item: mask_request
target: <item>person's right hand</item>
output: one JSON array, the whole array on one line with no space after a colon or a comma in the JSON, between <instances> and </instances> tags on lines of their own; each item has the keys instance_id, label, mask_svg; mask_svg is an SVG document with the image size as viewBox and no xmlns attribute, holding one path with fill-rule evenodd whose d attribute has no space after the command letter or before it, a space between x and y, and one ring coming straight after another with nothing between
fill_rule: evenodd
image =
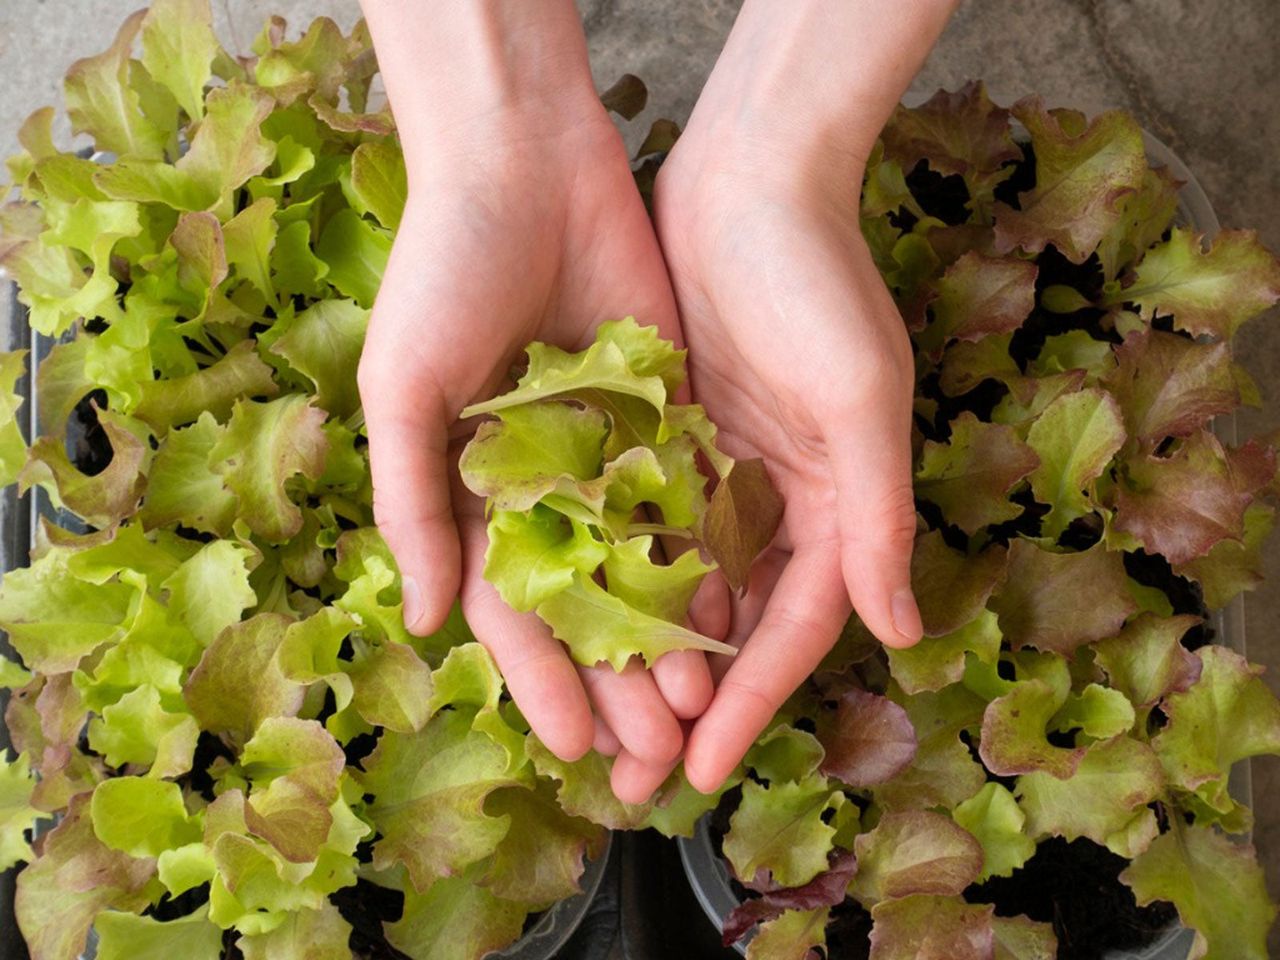
<instances>
[{"instance_id":1,"label":"person's right hand","mask_svg":"<svg viewBox=\"0 0 1280 960\"><path fill-rule=\"evenodd\" d=\"M430 98L416 85L422 69L395 58L405 15L366 4L404 146L410 194L375 307L358 373L369 438L376 520L401 569L406 625L421 635L439 628L459 594L467 622L494 657L517 704L540 739L559 757L575 760L592 747L616 754L614 789L623 800L645 800L655 777L671 767L684 745L679 720L699 716L712 695L708 664L698 651L669 654L647 671L636 661L619 674L606 665L578 668L536 615L512 611L481 576L487 539L483 503L458 480L457 455L476 425L457 423L464 406L497 394L529 341L540 340L573 350L590 343L598 322L631 314L679 342L673 296L654 233L630 173L623 144L591 86L581 29L571 3L477 13L466 5L433 13L431 36L439 40L441 21L456 16L506 16L531 21L512 34L556 67L556 88L539 97L487 74ZM484 108L460 105L469 95L485 100ZM562 28L572 39L559 46L553 32Z\"/></svg>"}]
</instances>

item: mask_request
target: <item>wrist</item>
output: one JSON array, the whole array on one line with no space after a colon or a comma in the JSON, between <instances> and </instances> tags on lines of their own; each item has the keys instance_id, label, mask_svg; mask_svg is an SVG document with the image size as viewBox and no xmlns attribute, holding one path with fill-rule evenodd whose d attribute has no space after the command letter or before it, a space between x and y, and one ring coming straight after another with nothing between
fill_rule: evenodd
<instances>
[{"instance_id":1,"label":"wrist","mask_svg":"<svg viewBox=\"0 0 1280 960\"><path fill-rule=\"evenodd\" d=\"M582 27L572 0L540 0L536 3L472 3L421 4L410 0L362 0L398 131L412 169L414 155L487 148L510 141L545 139L605 115L593 87Z\"/></svg>"},{"instance_id":2,"label":"wrist","mask_svg":"<svg viewBox=\"0 0 1280 960\"><path fill-rule=\"evenodd\" d=\"M747 163L786 164L788 169L806 175L825 170L838 171L841 179L860 174L881 130L940 33L958 0L813 0L798 4L779 4L769 0L747 0L689 122L686 136L741 154Z\"/></svg>"}]
</instances>

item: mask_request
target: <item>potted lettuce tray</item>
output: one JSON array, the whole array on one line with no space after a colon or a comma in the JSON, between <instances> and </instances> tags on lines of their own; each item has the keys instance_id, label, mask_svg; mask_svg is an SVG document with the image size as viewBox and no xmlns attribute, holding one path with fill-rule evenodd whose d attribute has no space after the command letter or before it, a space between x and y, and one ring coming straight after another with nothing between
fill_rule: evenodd
<instances>
[{"instance_id":1,"label":"potted lettuce tray","mask_svg":"<svg viewBox=\"0 0 1280 960\"><path fill-rule=\"evenodd\" d=\"M551 956L572 930L600 876L610 829L651 825L686 834L711 802L674 781L656 804L609 804L606 762L556 763L512 706L493 663L459 616L425 640L403 630L398 571L373 525L369 471L355 373L368 316L405 199L405 171L389 113L368 103L376 66L363 25L346 35L324 18L292 40L274 17L245 58L220 47L201 0L165 0L127 19L109 50L71 66L64 91L73 129L92 138L96 155L59 152L51 140L52 108L40 109L22 126L0 217L0 265L17 282L34 349L0 356L0 482L11 485L7 516L37 497L50 507L0 586L0 620L12 652L0 665L11 751L0 759L0 867L25 862L16 879L16 921L34 960L169 958L473 960L496 950L529 960Z\"/></svg>"},{"instance_id":2,"label":"potted lettuce tray","mask_svg":"<svg viewBox=\"0 0 1280 960\"><path fill-rule=\"evenodd\" d=\"M905 317L916 348L915 475L920 527L912 570L928 634L915 649L885 652L853 623L823 667L791 701L747 758L748 778L681 848L686 870L709 915L750 958L870 957L874 960L1078 960L1082 958L1262 960L1275 914L1251 846L1247 790L1227 788L1235 763L1280 749L1280 706L1244 656L1239 594L1259 583L1260 545L1273 526L1277 458L1269 445L1211 429L1211 420L1258 401L1258 390L1230 353L1236 329L1280 299L1280 263L1247 231L1218 231L1212 212L1180 163L1120 111L1089 118L1026 98L1007 112L971 85L896 114L884 132L863 189L863 234Z\"/></svg>"}]
</instances>

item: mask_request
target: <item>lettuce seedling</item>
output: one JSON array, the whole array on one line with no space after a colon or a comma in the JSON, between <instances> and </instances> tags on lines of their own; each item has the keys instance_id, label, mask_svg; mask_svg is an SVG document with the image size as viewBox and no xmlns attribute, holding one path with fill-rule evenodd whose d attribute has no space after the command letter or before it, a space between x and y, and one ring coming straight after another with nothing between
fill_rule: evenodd
<instances>
[{"instance_id":1,"label":"lettuce seedling","mask_svg":"<svg viewBox=\"0 0 1280 960\"><path fill-rule=\"evenodd\" d=\"M691 601L704 577L715 568L689 548L667 563L654 562L655 534L683 540L692 548L701 543L720 564L732 586L742 586L752 559L772 540L782 508L760 460L737 463L715 447L716 429L700 406L671 401L685 379L685 352L631 318L600 324L594 345L574 354L537 342L528 347L528 368L513 391L464 409L463 416L495 413L496 419L482 423L462 454L459 466L466 486L487 501L489 542L484 574L508 604L520 611L535 610L581 664L607 662L620 671L633 655L650 664L671 650L690 649L733 654L735 648L685 628ZM708 504L699 454L718 472L719 481ZM658 523L644 511L657 511Z\"/></svg>"}]
</instances>

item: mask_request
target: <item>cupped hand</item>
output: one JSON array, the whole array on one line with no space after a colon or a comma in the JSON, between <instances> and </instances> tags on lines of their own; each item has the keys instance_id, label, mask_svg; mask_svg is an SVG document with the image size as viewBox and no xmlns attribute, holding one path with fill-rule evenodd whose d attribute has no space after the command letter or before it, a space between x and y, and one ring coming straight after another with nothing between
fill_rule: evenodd
<instances>
[{"instance_id":1,"label":"cupped hand","mask_svg":"<svg viewBox=\"0 0 1280 960\"><path fill-rule=\"evenodd\" d=\"M910 588L910 558L915 528L909 432L913 386L913 357L904 324L870 257L857 225L861 166L846 154L783 155L761 142L737 150L698 126L698 113L659 174L655 196L656 219L688 346L694 397L717 423L725 450L736 457L763 457L786 506L775 544L758 560L745 593L734 601L729 641L742 649L735 659L712 666L719 678L714 700L689 735L684 770L695 787L709 792L719 786L784 701L829 651L853 607L872 633L889 646L907 646L921 638L921 619Z\"/></svg>"},{"instance_id":2,"label":"cupped hand","mask_svg":"<svg viewBox=\"0 0 1280 960\"><path fill-rule=\"evenodd\" d=\"M590 342L598 322L631 314L679 339L671 288L648 216L633 183L620 137L594 96L577 107L483 118L415 152L407 143L410 195L375 306L358 375L370 445L376 519L401 568L406 625L418 634L439 628L457 595L476 635L494 656L513 697L535 732L559 757L576 760L594 744L619 755L614 787L625 800L644 799L684 746L679 720L699 715L711 697L711 681L704 656L693 651L667 655L648 672L637 662L618 674L606 665L579 668L536 615L513 612L482 577L486 537L483 504L458 481L457 455L476 425L457 422L462 407L495 394L532 339L576 350Z\"/></svg>"}]
</instances>

